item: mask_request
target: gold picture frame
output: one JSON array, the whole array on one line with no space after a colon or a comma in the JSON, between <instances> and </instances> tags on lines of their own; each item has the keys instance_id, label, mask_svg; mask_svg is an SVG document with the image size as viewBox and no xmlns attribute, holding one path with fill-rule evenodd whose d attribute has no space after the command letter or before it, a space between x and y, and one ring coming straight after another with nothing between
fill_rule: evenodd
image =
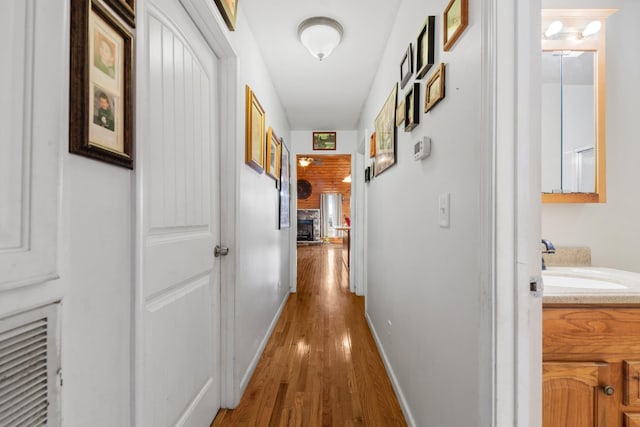
<instances>
[{"instance_id":1,"label":"gold picture frame","mask_svg":"<svg viewBox=\"0 0 640 427\"><path fill-rule=\"evenodd\" d=\"M437 69L429 79L426 84L425 99L425 104L424 111L425 113L432 109L438 102L444 98L445 94L445 63L440 63Z\"/></svg>"},{"instance_id":2,"label":"gold picture frame","mask_svg":"<svg viewBox=\"0 0 640 427\"><path fill-rule=\"evenodd\" d=\"M376 136L375 132L373 132L370 137L370 146L369 157L371 158L375 157L376 151Z\"/></svg>"},{"instance_id":3,"label":"gold picture frame","mask_svg":"<svg viewBox=\"0 0 640 427\"><path fill-rule=\"evenodd\" d=\"M240 0L215 0L215 3L221 15L227 26L230 31L235 31L237 13L238 1Z\"/></svg>"},{"instance_id":4,"label":"gold picture frame","mask_svg":"<svg viewBox=\"0 0 640 427\"><path fill-rule=\"evenodd\" d=\"M468 0L451 0L443 13L443 47L444 51L449 51L464 31L468 25Z\"/></svg>"},{"instance_id":5,"label":"gold picture frame","mask_svg":"<svg viewBox=\"0 0 640 427\"><path fill-rule=\"evenodd\" d=\"M264 170L265 164L264 156L265 118L265 112L251 88L246 85L245 138L245 163L260 173Z\"/></svg>"},{"instance_id":6,"label":"gold picture frame","mask_svg":"<svg viewBox=\"0 0 640 427\"><path fill-rule=\"evenodd\" d=\"M276 180L280 180L281 152L281 144L277 136L270 126L267 133L266 147L267 159L265 167L265 173L269 176Z\"/></svg>"},{"instance_id":7,"label":"gold picture frame","mask_svg":"<svg viewBox=\"0 0 640 427\"><path fill-rule=\"evenodd\" d=\"M130 169L134 168L134 113L133 52L134 40L122 17L115 15L99 2L95 0L72 0L71 5L72 21L77 24L71 26L70 43L70 67L69 152Z\"/></svg>"},{"instance_id":8,"label":"gold picture frame","mask_svg":"<svg viewBox=\"0 0 640 427\"><path fill-rule=\"evenodd\" d=\"M376 148L374 172L375 177L396 163L396 133L395 116L397 101L398 84L396 83L393 87L381 110L375 120Z\"/></svg>"}]
</instances>

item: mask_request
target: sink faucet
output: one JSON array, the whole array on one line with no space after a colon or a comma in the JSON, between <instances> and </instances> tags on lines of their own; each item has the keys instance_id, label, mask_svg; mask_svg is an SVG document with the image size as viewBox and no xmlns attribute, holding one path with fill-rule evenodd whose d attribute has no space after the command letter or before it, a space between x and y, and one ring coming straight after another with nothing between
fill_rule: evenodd
<instances>
[{"instance_id":1,"label":"sink faucet","mask_svg":"<svg viewBox=\"0 0 640 427\"><path fill-rule=\"evenodd\" d=\"M541 243L545 245L545 250L541 252L543 253L550 254L554 254L555 252L555 248L553 244L548 240L542 238ZM542 270L546 270L546 266L545 264L544 257L542 257Z\"/></svg>"}]
</instances>

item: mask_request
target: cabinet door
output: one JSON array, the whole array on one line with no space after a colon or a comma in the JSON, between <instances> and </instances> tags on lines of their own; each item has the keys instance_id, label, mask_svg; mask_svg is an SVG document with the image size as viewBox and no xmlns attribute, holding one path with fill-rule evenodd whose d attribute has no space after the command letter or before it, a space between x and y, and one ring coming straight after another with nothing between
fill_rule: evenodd
<instances>
[{"instance_id":1,"label":"cabinet door","mask_svg":"<svg viewBox=\"0 0 640 427\"><path fill-rule=\"evenodd\" d=\"M615 425L615 389L612 395L605 394L604 388L609 384L608 377L609 372L608 365L604 363L588 362L571 363L567 362L548 362L543 364L543 427L607 427Z\"/></svg>"}]
</instances>

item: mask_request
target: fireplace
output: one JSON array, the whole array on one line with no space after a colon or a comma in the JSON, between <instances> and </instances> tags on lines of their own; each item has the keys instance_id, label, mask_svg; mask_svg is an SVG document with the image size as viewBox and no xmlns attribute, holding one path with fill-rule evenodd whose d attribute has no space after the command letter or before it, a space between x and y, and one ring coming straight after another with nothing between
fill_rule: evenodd
<instances>
[{"instance_id":1,"label":"fireplace","mask_svg":"<svg viewBox=\"0 0 640 427\"><path fill-rule=\"evenodd\" d=\"M299 209L297 212L297 241L302 242L321 242L320 235L320 209Z\"/></svg>"},{"instance_id":2,"label":"fireplace","mask_svg":"<svg viewBox=\"0 0 640 427\"><path fill-rule=\"evenodd\" d=\"M314 223L313 219L298 219L297 224L297 241L314 241Z\"/></svg>"}]
</instances>

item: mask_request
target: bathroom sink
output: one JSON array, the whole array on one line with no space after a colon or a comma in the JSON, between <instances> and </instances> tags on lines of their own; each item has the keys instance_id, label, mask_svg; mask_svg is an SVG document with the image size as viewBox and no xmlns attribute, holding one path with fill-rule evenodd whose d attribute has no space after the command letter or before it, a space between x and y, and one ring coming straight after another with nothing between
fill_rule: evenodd
<instances>
[{"instance_id":1,"label":"bathroom sink","mask_svg":"<svg viewBox=\"0 0 640 427\"><path fill-rule=\"evenodd\" d=\"M560 275L553 275L543 274L543 282L545 288L557 288L555 287L591 290L620 290L629 289L629 287L622 284L600 279Z\"/></svg>"}]
</instances>

